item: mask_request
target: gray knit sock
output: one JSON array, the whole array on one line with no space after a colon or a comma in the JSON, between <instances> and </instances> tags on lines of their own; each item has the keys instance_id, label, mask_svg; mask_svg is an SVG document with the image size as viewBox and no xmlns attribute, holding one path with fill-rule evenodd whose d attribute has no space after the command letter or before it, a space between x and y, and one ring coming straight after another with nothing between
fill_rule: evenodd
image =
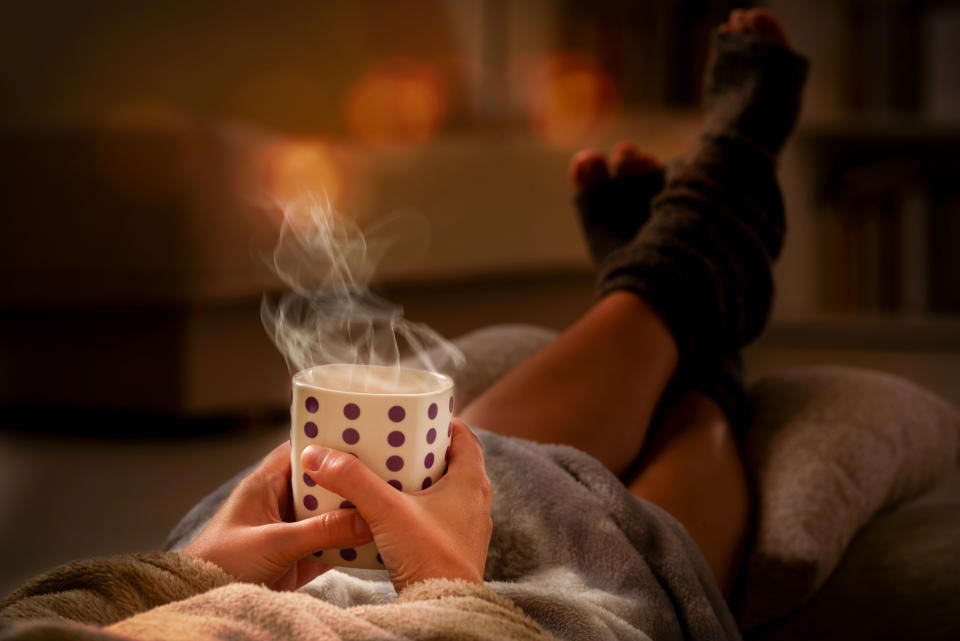
<instances>
[{"instance_id":1,"label":"gray knit sock","mask_svg":"<svg viewBox=\"0 0 960 641\"><path fill-rule=\"evenodd\" d=\"M771 263L780 253L784 231L783 204L775 173L775 157L796 120L807 62L793 52L749 36L717 34L706 81L708 111L705 131L694 148L671 167L664 189L651 205L651 217L631 243L610 253L600 265L598 292L601 296L614 290L630 290L642 296L657 309L677 339L682 361L709 363L733 353L760 333L769 314L773 293Z\"/></svg>"},{"instance_id":2,"label":"gray knit sock","mask_svg":"<svg viewBox=\"0 0 960 641\"><path fill-rule=\"evenodd\" d=\"M665 178L665 169L660 167L638 175L620 175L600 182L583 190L574 200L582 231L595 265L601 264L609 254L631 241L650 216L650 206L653 199L663 189Z\"/></svg>"},{"instance_id":3,"label":"gray knit sock","mask_svg":"<svg viewBox=\"0 0 960 641\"><path fill-rule=\"evenodd\" d=\"M735 135L747 138L772 155L779 153L799 116L802 100L802 92L808 68L807 60L792 51L761 37L717 32L714 37L704 81L704 97L706 112L704 133L722 136Z\"/></svg>"}]
</instances>

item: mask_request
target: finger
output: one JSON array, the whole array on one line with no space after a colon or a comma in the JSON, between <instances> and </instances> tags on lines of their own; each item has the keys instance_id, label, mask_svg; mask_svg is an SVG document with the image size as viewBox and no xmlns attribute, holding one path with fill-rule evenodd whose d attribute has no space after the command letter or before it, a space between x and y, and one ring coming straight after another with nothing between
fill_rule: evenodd
<instances>
[{"instance_id":1,"label":"finger","mask_svg":"<svg viewBox=\"0 0 960 641\"><path fill-rule=\"evenodd\" d=\"M344 452L310 445L301 454L301 464L306 473L321 486L349 500L370 523L389 517L391 512L404 506L404 495L385 482L356 457Z\"/></svg>"},{"instance_id":2,"label":"finger","mask_svg":"<svg viewBox=\"0 0 960 641\"><path fill-rule=\"evenodd\" d=\"M296 589L308 583L317 577L333 568L330 564L323 564L318 562L312 558L305 558L298 561L296 569L297 573L297 582Z\"/></svg>"},{"instance_id":3,"label":"finger","mask_svg":"<svg viewBox=\"0 0 960 641\"><path fill-rule=\"evenodd\" d=\"M464 480L478 482L482 479L486 479L482 445L478 437L459 419L454 419L451 441L448 471L446 475L455 480L463 476Z\"/></svg>"},{"instance_id":4,"label":"finger","mask_svg":"<svg viewBox=\"0 0 960 641\"><path fill-rule=\"evenodd\" d=\"M290 568L278 579L270 586L273 590L280 591L292 591L298 589L300 586L298 579L299 575L299 569L298 564Z\"/></svg>"},{"instance_id":5,"label":"finger","mask_svg":"<svg viewBox=\"0 0 960 641\"><path fill-rule=\"evenodd\" d=\"M278 562L282 565L292 564L309 555L324 549L338 549L354 547L370 542L373 538L369 527L357 511L344 509L329 512L307 519L290 523L278 523L267 526L264 544L277 556Z\"/></svg>"}]
</instances>

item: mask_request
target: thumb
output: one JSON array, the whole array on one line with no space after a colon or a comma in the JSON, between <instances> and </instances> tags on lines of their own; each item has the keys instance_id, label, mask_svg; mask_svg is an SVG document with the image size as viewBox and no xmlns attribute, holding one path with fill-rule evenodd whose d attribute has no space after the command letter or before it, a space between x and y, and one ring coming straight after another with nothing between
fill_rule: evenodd
<instances>
[{"instance_id":1,"label":"thumb","mask_svg":"<svg viewBox=\"0 0 960 641\"><path fill-rule=\"evenodd\" d=\"M370 524L388 517L398 510L403 510L406 496L387 483L354 455L339 451L311 445L305 448L301 456L301 464L306 473L321 486L349 500Z\"/></svg>"},{"instance_id":2,"label":"thumb","mask_svg":"<svg viewBox=\"0 0 960 641\"><path fill-rule=\"evenodd\" d=\"M267 526L265 545L275 553L282 564L291 564L302 558L321 550L330 549L340 549L360 546L372 540L372 534L366 521L355 510L341 509L321 514L301 521L278 523Z\"/></svg>"}]
</instances>

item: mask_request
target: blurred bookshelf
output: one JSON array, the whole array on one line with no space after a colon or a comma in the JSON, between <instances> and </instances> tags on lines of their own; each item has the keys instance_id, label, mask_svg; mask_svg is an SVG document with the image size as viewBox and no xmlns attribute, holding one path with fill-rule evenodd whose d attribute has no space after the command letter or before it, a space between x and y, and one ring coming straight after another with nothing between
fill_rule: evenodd
<instances>
[{"instance_id":1,"label":"blurred bookshelf","mask_svg":"<svg viewBox=\"0 0 960 641\"><path fill-rule=\"evenodd\" d=\"M839 2L776 0L764 4L778 12L789 26L797 48L811 58L811 73L803 119L782 166L791 232L778 278L784 297L768 341L773 344L840 349L888 349L960 354L960 172L955 161L960 149L960 73L955 63L960 57L960 3L895 0L844 0Z\"/></svg>"},{"instance_id":2,"label":"blurred bookshelf","mask_svg":"<svg viewBox=\"0 0 960 641\"><path fill-rule=\"evenodd\" d=\"M960 151L960 126L929 125L906 121L886 124L858 123L854 126L809 128L802 134L815 163L817 209L814 213L817 242L819 306L826 311L874 315L953 316L960 314L960 258L955 251L960 235L960 170L947 160Z\"/></svg>"},{"instance_id":3,"label":"blurred bookshelf","mask_svg":"<svg viewBox=\"0 0 960 641\"><path fill-rule=\"evenodd\" d=\"M743 353L751 380L787 368L826 364L869 368L908 377L958 404L960 397L960 175L955 160L960 150L960 3L895 0L774 0L764 3L778 13L789 28L796 48L812 60L802 120L782 160L781 172L789 229L783 255L776 268L778 295L773 321L766 333Z\"/></svg>"}]
</instances>

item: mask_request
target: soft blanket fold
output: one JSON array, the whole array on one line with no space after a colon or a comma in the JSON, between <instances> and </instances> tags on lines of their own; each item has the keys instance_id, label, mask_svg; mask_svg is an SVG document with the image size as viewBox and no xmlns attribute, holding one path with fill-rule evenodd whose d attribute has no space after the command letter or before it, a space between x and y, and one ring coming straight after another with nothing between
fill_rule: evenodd
<instances>
[{"instance_id":1,"label":"soft blanket fold","mask_svg":"<svg viewBox=\"0 0 960 641\"><path fill-rule=\"evenodd\" d=\"M123 638L141 641L197 641L222 639L260 641L280 639L345 640L391 639L397 641L439 639L473 641L514 640L545 641L551 638L515 606L483 585L437 579L414 584L389 603L341 608L301 592L276 592L262 586L236 582L216 566L178 553L157 553L71 563L23 586L0 604L0 640L23 641L32 639L99 640Z\"/></svg>"},{"instance_id":2,"label":"soft blanket fold","mask_svg":"<svg viewBox=\"0 0 960 641\"><path fill-rule=\"evenodd\" d=\"M41 628L63 632L65 619L103 627L99 632L73 627L77 635L59 638L84 639L94 632L138 639L529 639L554 637L579 641L606 639L739 639L735 623L696 546L677 520L655 506L632 496L618 480L593 458L571 447L542 445L476 430L483 443L486 466L494 488L492 513L494 525L484 586L438 581L425 582L396 596L385 572L331 570L297 593L275 593L263 587L236 583L218 569L177 555L145 555L67 566L20 589L3 604L2 616L20 619L60 618L61 622L18 626L0 638L29 639ZM177 529L171 547L182 547L216 510L226 493L219 490L203 501ZM68 602L80 596L69 593L69 576L91 592L80 605ZM111 563L130 563L139 568L110 567Z\"/></svg>"}]
</instances>

